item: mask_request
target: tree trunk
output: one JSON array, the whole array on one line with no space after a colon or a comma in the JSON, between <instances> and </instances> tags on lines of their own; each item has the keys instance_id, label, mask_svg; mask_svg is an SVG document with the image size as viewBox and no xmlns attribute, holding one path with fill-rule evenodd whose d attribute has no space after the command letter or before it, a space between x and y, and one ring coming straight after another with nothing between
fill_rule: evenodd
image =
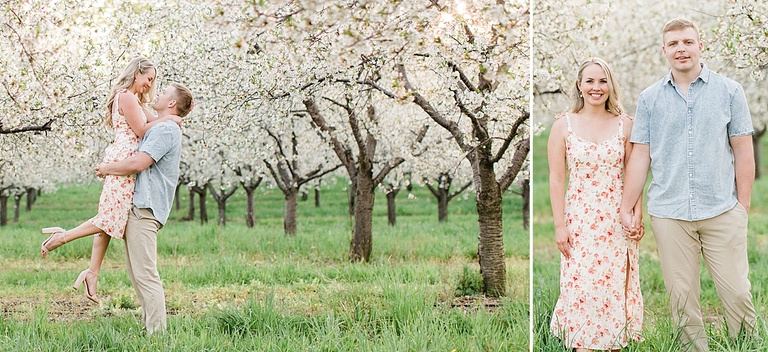
<instances>
[{"instance_id":1,"label":"tree trunk","mask_svg":"<svg viewBox=\"0 0 768 352\"><path fill-rule=\"evenodd\" d=\"M530 213L530 179L525 179L522 183L521 191L522 201L522 209L523 229L529 229L530 217L529 219Z\"/></svg>"},{"instance_id":2,"label":"tree trunk","mask_svg":"<svg viewBox=\"0 0 768 352\"><path fill-rule=\"evenodd\" d=\"M174 197L175 209L175 210L179 211L181 207L180 204L180 189L181 185L179 184L177 184L175 191Z\"/></svg>"},{"instance_id":3,"label":"tree trunk","mask_svg":"<svg viewBox=\"0 0 768 352\"><path fill-rule=\"evenodd\" d=\"M387 200L388 222L390 226L396 226L396 202L395 204L396 197L399 192L399 189L393 189L388 193L386 194Z\"/></svg>"},{"instance_id":4,"label":"tree trunk","mask_svg":"<svg viewBox=\"0 0 768 352\"><path fill-rule=\"evenodd\" d=\"M354 219L353 238L350 245L349 258L352 262L362 261L367 262L369 261L372 248L372 214L375 194L373 184L372 169L372 165L371 161L361 158L357 175L354 209Z\"/></svg>"},{"instance_id":5,"label":"tree trunk","mask_svg":"<svg viewBox=\"0 0 768 352\"><path fill-rule=\"evenodd\" d=\"M476 188L476 200L478 216L479 232L478 254L481 273L483 277L485 294L494 297L504 296L506 289L506 275L502 229L502 213L501 190L496 180L493 164L489 162L487 158L482 156L485 151L481 148L473 152L472 162Z\"/></svg>"},{"instance_id":6,"label":"tree trunk","mask_svg":"<svg viewBox=\"0 0 768 352\"><path fill-rule=\"evenodd\" d=\"M353 179L350 184L349 192L348 197L349 195L348 207L349 205L349 215L354 217L355 213L355 200L357 192L357 182Z\"/></svg>"},{"instance_id":7,"label":"tree trunk","mask_svg":"<svg viewBox=\"0 0 768 352\"><path fill-rule=\"evenodd\" d=\"M27 212L31 211L32 206L36 201L37 194L37 190L34 188L27 188L27 194L26 192L27 197L26 202L26 210Z\"/></svg>"},{"instance_id":8,"label":"tree trunk","mask_svg":"<svg viewBox=\"0 0 768 352\"><path fill-rule=\"evenodd\" d=\"M755 162L755 179L759 179L761 175L760 168L761 170L760 156L761 152L760 145L761 145L760 141L763 136L766 132L766 128L761 128L763 129L756 130L752 135L753 150Z\"/></svg>"},{"instance_id":9,"label":"tree trunk","mask_svg":"<svg viewBox=\"0 0 768 352\"><path fill-rule=\"evenodd\" d=\"M194 220L195 216L195 203L194 199L195 193L192 189L189 189L189 207L188 211L187 220L191 220L190 221Z\"/></svg>"},{"instance_id":10,"label":"tree trunk","mask_svg":"<svg viewBox=\"0 0 768 352\"><path fill-rule=\"evenodd\" d=\"M0 195L0 226L6 226L7 224L7 204L8 196L6 195Z\"/></svg>"},{"instance_id":11,"label":"tree trunk","mask_svg":"<svg viewBox=\"0 0 768 352\"><path fill-rule=\"evenodd\" d=\"M207 188L210 192L212 196L217 203L218 215L217 224L221 226L226 226L226 207L228 200L235 192L239 188L236 184L228 189L224 189L220 187L218 189L214 187L211 183L207 183Z\"/></svg>"},{"instance_id":12,"label":"tree trunk","mask_svg":"<svg viewBox=\"0 0 768 352\"><path fill-rule=\"evenodd\" d=\"M249 187L245 187L243 184L246 194L246 224L248 228L252 228L255 226L254 209L254 191L255 187L253 188Z\"/></svg>"},{"instance_id":13,"label":"tree trunk","mask_svg":"<svg viewBox=\"0 0 768 352\"><path fill-rule=\"evenodd\" d=\"M308 199L308 193L307 191L304 191L300 192L301 196L300 197L301 201L307 201Z\"/></svg>"},{"instance_id":14,"label":"tree trunk","mask_svg":"<svg viewBox=\"0 0 768 352\"><path fill-rule=\"evenodd\" d=\"M437 202L438 204L438 222L446 222L447 218L448 196L448 189L440 187L438 190Z\"/></svg>"},{"instance_id":15,"label":"tree trunk","mask_svg":"<svg viewBox=\"0 0 768 352\"><path fill-rule=\"evenodd\" d=\"M314 191L314 203L316 208L319 208L320 206L320 192L319 188L315 188Z\"/></svg>"},{"instance_id":16,"label":"tree trunk","mask_svg":"<svg viewBox=\"0 0 768 352\"><path fill-rule=\"evenodd\" d=\"M297 228L297 217L298 189L292 188L285 192L284 230L285 234L292 237L295 236Z\"/></svg>"},{"instance_id":17,"label":"tree trunk","mask_svg":"<svg viewBox=\"0 0 768 352\"><path fill-rule=\"evenodd\" d=\"M207 188L205 186L201 187L195 186L190 189L198 194L198 200L200 216L200 221L202 225L208 222L206 203Z\"/></svg>"},{"instance_id":18,"label":"tree trunk","mask_svg":"<svg viewBox=\"0 0 768 352\"><path fill-rule=\"evenodd\" d=\"M13 221L15 222L19 222L20 205L22 194L18 194L14 196L14 210Z\"/></svg>"}]
</instances>

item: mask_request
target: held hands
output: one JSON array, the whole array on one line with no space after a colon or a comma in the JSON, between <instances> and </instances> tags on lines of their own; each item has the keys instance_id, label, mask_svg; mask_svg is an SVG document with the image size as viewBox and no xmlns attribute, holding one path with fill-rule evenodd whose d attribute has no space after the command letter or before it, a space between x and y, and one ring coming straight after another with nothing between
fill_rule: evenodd
<instances>
[{"instance_id":1,"label":"held hands","mask_svg":"<svg viewBox=\"0 0 768 352\"><path fill-rule=\"evenodd\" d=\"M563 255L567 259L571 259L571 252L572 244L570 235L568 231L565 227L559 227L561 228L556 228L555 233L555 240L558 248Z\"/></svg>"},{"instance_id":2,"label":"held hands","mask_svg":"<svg viewBox=\"0 0 768 352\"><path fill-rule=\"evenodd\" d=\"M103 168L106 164L107 163L99 163L94 169L96 176L100 178L103 178L107 175L102 171L104 171Z\"/></svg>"},{"instance_id":3,"label":"held hands","mask_svg":"<svg viewBox=\"0 0 768 352\"><path fill-rule=\"evenodd\" d=\"M640 241L644 235L644 224L642 221L642 212L636 216L633 211L625 211L623 208L620 212L620 215L623 229L627 235L628 238L633 240Z\"/></svg>"}]
</instances>

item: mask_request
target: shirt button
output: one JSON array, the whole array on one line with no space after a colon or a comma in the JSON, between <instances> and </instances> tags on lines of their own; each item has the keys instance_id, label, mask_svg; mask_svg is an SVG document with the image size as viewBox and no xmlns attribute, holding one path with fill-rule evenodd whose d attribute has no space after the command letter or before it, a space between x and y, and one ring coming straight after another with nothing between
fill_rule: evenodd
<instances>
[{"instance_id":1,"label":"shirt button","mask_svg":"<svg viewBox=\"0 0 768 352\"><path fill-rule=\"evenodd\" d=\"M693 173L689 173L689 177L692 177L693 175Z\"/></svg>"},{"instance_id":2,"label":"shirt button","mask_svg":"<svg viewBox=\"0 0 768 352\"><path fill-rule=\"evenodd\" d=\"M692 152L688 152L688 155L691 156L692 156Z\"/></svg>"}]
</instances>

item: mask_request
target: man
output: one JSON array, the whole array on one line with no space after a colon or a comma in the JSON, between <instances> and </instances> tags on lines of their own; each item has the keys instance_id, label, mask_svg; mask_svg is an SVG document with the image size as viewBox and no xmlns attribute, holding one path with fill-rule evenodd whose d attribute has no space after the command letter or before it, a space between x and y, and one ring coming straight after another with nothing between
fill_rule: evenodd
<instances>
[{"instance_id":1,"label":"man","mask_svg":"<svg viewBox=\"0 0 768 352\"><path fill-rule=\"evenodd\" d=\"M178 179L181 148L181 132L179 127L173 120L154 125L145 135L138 149L138 154L119 162L99 164L95 169L97 176L138 174L133 199L133 204L125 230L126 262L128 273L141 305L143 314L142 323L147 332L151 334L164 331L166 327L166 317L164 291L157 269L157 233L168 219ZM180 117L185 117L193 107L192 95L186 87L177 83L173 83L160 93L153 106L160 117L176 114Z\"/></svg>"},{"instance_id":2,"label":"man","mask_svg":"<svg viewBox=\"0 0 768 352\"><path fill-rule=\"evenodd\" d=\"M755 310L751 300L747 253L747 220L755 168L751 137L753 129L743 89L738 83L709 70L700 60L703 45L696 25L687 19L673 19L664 26L662 51L671 67L670 73L641 93L630 141L634 147L627 166L621 210L622 224L631 230L638 217L633 218L632 209L643 189L650 166L653 179L647 193L649 212L663 274L676 324L682 328L682 342L696 351L708 351L708 345L700 307L700 255L711 275L724 308L730 336L735 337L742 332L750 332L755 326Z\"/></svg>"}]
</instances>

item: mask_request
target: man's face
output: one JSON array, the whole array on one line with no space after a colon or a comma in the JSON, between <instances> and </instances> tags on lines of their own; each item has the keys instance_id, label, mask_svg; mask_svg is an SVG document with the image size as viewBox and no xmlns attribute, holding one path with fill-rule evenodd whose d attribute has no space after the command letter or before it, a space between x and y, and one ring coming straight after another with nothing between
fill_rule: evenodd
<instances>
[{"instance_id":1,"label":"man's face","mask_svg":"<svg viewBox=\"0 0 768 352\"><path fill-rule=\"evenodd\" d=\"M174 86L168 86L158 95L154 102L153 107L156 111L164 110L169 108L172 102L175 102L176 90Z\"/></svg>"},{"instance_id":2,"label":"man's face","mask_svg":"<svg viewBox=\"0 0 768 352\"><path fill-rule=\"evenodd\" d=\"M663 50L664 55L674 71L683 72L683 73L693 71L699 69L700 65L700 57L704 43L700 41L696 32L693 28L688 27L680 30L669 31L663 34L664 41Z\"/></svg>"}]
</instances>

